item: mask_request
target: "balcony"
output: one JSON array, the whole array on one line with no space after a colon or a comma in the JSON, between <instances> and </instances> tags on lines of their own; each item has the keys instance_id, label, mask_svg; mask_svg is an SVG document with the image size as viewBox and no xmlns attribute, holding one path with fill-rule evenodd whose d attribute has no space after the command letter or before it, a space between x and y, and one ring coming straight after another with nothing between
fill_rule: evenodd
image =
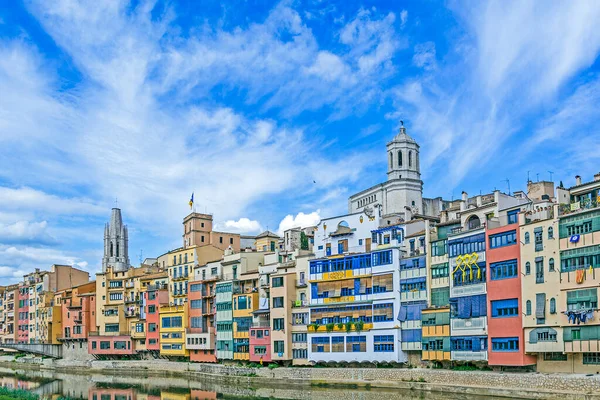
<instances>
[{"instance_id":1,"label":"balcony","mask_svg":"<svg viewBox=\"0 0 600 400\"><path fill-rule=\"evenodd\" d=\"M306 300L292 300L291 303L292 308L296 308L307 307L309 303L308 300L304 299Z\"/></svg>"},{"instance_id":2,"label":"balcony","mask_svg":"<svg viewBox=\"0 0 600 400\"><path fill-rule=\"evenodd\" d=\"M173 296L176 297L186 296L187 295L187 291L183 290L177 290L173 291Z\"/></svg>"},{"instance_id":3,"label":"balcony","mask_svg":"<svg viewBox=\"0 0 600 400\"><path fill-rule=\"evenodd\" d=\"M136 331L135 326L132 326L131 333L131 337L135 339L141 339L146 338L146 332L144 331L140 332Z\"/></svg>"},{"instance_id":4,"label":"balcony","mask_svg":"<svg viewBox=\"0 0 600 400\"><path fill-rule=\"evenodd\" d=\"M283 262L280 264L280 268L292 268L296 266L296 260L291 260L289 261Z\"/></svg>"},{"instance_id":5,"label":"balcony","mask_svg":"<svg viewBox=\"0 0 600 400\"><path fill-rule=\"evenodd\" d=\"M421 290L417 291L401 292L401 300L402 302L409 301L413 301L426 300L427 298L427 291L425 290Z\"/></svg>"},{"instance_id":6,"label":"balcony","mask_svg":"<svg viewBox=\"0 0 600 400\"><path fill-rule=\"evenodd\" d=\"M297 279L295 284L297 288L300 288L307 287L307 283L306 279Z\"/></svg>"},{"instance_id":7,"label":"balcony","mask_svg":"<svg viewBox=\"0 0 600 400\"><path fill-rule=\"evenodd\" d=\"M466 285L456 286L452 285L451 281L450 297L458 297L474 295L482 294L486 293L486 282L479 283L475 283Z\"/></svg>"},{"instance_id":8,"label":"balcony","mask_svg":"<svg viewBox=\"0 0 600 400\"><path fill-rule=\"evenodd\" d=\"M124 304L129 304L139 302L140 300L140 298L139 297L133 298L128 298L126 297L124 301L126 303Z\"/></svg>"},{"instance_id":9,"label":"balcony","mask_svg":"<svg viewBox=\"0 0 600 400\"><path fill-rule=\"evenodd\" d=\"M575 202L568 204L559 204L559 216L562 216L576 213L596 208L600 205L597 200L597 198L585 198Z\"/></svg>"},{"instance_id":10,"label":"balcony","mask_svg":"<svg viewBox=\"0 0 600 400\"><path fill-rule=\"evenodd\" d=\"M401 349L404 351L421 351L422 349L422 343L420 342L406 342L404 340L401 344Z\"/></svg>"},{"instance_id":11,"label":"balcony","mask_svg":"<svg viewBox=\"0 0 600 400\"><path fill-rule=\"evenodd\" d=\"M259 283L260 287L263 288L269 288L270 286L268 277L263 277L265 276L261 277L260 276Z\"/></svg>"},{"instance_id":12,"label":"balcony","mask_svg":"<svg viewBox=\"0 0 600 400\"><path fill-rule=\"evenodd\" d=\"M134 311L130 312L126 311L125 313L125 317L128 318L139 318L140 314L140 312L138 311Z\"/></svg>"},{"instance_id":13,"label":"balcony","mask_svg":"<svg viewBox=\"0 0 600 400\"><path fill-rule=\"evenodd\" d=\"M183 274L179 275L175 275L172 277L172 281L180 281L187 280L189 276L189 274Z\"/></svg>"},{"instance_id":14,"label":"balcony","mask_svg":"<svg viewBox=\"0 0 600 400\"><path fill-rule=\"evenodd\" d=\"M443 361L450 360L451 358L451 352L449 351L440 351L442 350L436 351L433 350L429 351L423 350L422 353L422 360L435 361Z\"/></svg>"},{"instance_id":15,"label":"balcony","mask_svg":"<svg viewBox=\"0 0 600 400\"><path fill-rule=\"evenodd\" d=\"M451 359L455 361L487 361L488 357L487 351L451 351Z\"/></svg>"},{"instance_id":16,"label":"balcony","mask_svg":"<svg viewBox=\"0 0 600 400\"><path fill-rule=\"evenodd\" d=\"M106 332L105 333L101 335L99 331L90 331L88 335L88 336L99 337L103 337L122 336L130 336L130 335L129 331Z\"/></svg>"},{"instance_id":17,"label":"balcony","mask_svg":"<svg viewBox=\"0 0 600 400\"><path fill-rule=\"evenodd\" d=\"M153 291L167 289L167 286L164 284L151 284L147 286L147 291Z\"/></svg>"},{"instance_id":18,"label":"balcony","mask_svg":"<svg viewBox=\"0 0 600 400\"><path fill-rule=\"evenodd\" d=\"M451 331L453 336L472 335L478 335L485 334L487 327L487 321L486 317L477 317L473 318L465 319L451 318Z\"/></svg>"},{"instance_id":19,"label":"balcony","mask_svg":"<svg viewBox=\"0 0 600 400\"><path fill-rule=\"evenodd\" d=\"M134 286L134 282L132 281L128 281L125 283L125 287L128 288L133 288Z\"/></svg>"}]
</instances>

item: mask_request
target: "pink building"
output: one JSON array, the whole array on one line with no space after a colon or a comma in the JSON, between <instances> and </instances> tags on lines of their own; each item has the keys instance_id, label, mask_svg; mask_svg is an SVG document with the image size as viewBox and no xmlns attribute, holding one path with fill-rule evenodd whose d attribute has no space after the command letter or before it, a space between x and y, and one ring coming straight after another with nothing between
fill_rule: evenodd
<instances>
[{"instance_id":1,"label":"pink building","mask_svg":"<svg viewBox=\"0 0 600 400\"><path fill-rule=\"evenodd\" d=\"M64 290L56 293L56 303L61 305L62 323L63 331L60 340L64 342L71 340L80 342L87 340L90 331L96 328L96 318L95 314L96 306L96 297L95 293L96 285L94 281L88 283Z\"/></svg>"},{"instance_id":2,"label":"pink building","mask_svg":"<svg viewBox=\"0 0 600 400\"><path fill-rule=\"evenodd\" d=\"M146 349L150 351L160 351L159 310L161 304L168 304L168 289L163 289L157 285L149 285L147 291L143 293L146 306L145 312L146 318Z\"/></svg>"},{"instance_id":3,"label":"pink building","mask_svg":"<svg viewBox=\"0 0 600 400\"><path fill-rule=\"evenodd\" d=\"M486 257L488 273L487 278L488 312L487 320L488 324L488 365L507 366L524 366L536 364L536 358L525 354L525 346L522 319L521 276L520 265L519 226L515 219L510 219L513 223L495 228L488 227L486 231L487 250Z\"/></svg>"},{"instance_id":4,"label":"pink building","mask_svg":"<svg viewBox=\"0 0 600 400\"><path fill-rule=\"evenodd\" d=\"M88 353L96 356L101 355L131 355L136 353L131 336L127 335L111 336L94 336L90 335L88 339Z\"/></svg>"},{"instance_id":5,"label":"pink building","mask_svg":"<svg viewBox=\"0 0 600 400\"><path fill-rule=\"evenodd\" d=\"M271 362L271 347L270 328L266 327L250 327L249 351L250 350L249 360L253 362L258 362L262 359L263 362Z\"/></svg>"},{"instance_id":6,"label":"pink building","mask_svg":"<svg viewBox=\"0 0 600 400\"><path fill-rule=\"evenodd\" d=\"M20 286L18 292L18 307L17 305L18 325L17 342L24 343L28 343L29 339L29 291L28 287Z\"/></svg>"}]
</instances>

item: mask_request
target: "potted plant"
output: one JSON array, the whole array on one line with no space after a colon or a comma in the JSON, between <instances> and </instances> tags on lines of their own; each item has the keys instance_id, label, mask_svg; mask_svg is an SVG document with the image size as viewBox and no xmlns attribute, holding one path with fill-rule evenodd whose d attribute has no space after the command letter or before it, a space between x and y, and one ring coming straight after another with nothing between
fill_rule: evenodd
<instances>
[{"instance_id":1,"label":"potted plant","mask_svg":"<svg viewBox=\"0 0 600 400\"><path fill-rule=\"evenodd\" d=\"M350 332L352 329L352 325L353 325L351 321L349 321L345 323L345 328L347 333L351 333Z\"/></svg>"},{"instance_id":2,"label":"potted plant","mask_svg":"<svg viewBox=\"0 0 600 400\"><path fill-rule=\"evenodd\" d=\"M338 330L341 331L344 329L344 323L340 322L337 325Z\"/></svg>"},{"instance_id":3,"label":"potted plant","mask_svg":"<svg viewBox=\"0 0 600 400\"><path fill-rule=\"evenodd\" d=\"M358 320L354 325L356 332L359 333L363 330L364 326L364 321L360 320Z\"/></svg>"},{"instance_id":4,"label":"potted plant","mask_svg":"<svg viewBox=\"0 0 600 400\"><path fill-rule=\"evenodd\" d=\"M325 328L327 333L331 333L334 329L335 324L333 323L327 323L325 326Z\"/></svg>"},{"instance_id":5,"label":"potted plant","mask_svg":"<svg viewBox=\"0 0 600 400\"><path fill-rule=\"evenodd\" d=\"M317 331L319 328L319 324L316 322L309 324L308 326L313 328L314 332L318 332Z\"/></svg>"}]
</instances>

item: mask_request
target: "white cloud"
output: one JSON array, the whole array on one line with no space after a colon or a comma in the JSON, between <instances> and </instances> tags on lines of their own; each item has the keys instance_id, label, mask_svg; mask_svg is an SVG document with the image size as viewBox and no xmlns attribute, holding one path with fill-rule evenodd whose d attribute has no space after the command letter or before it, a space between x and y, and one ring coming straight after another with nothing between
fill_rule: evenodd
<instances>
[{"instance_id":1,"label":"white cloud","mask_svg":"<svg viewBox=\"0 0 600 400\"><path fill-rule=\"evenodd\" d=\"M47 231L47 221L36 222L22 221L18 221L12 224L0 224L0 243L27 243L50 244L55 243L56 239L50 236Z\"/></svg>"},{"instance_id":2,"label":"white cloud","mask_svg":"<svg viewBox=\"0 0 600 400\"><path fill-rule=\"evenodd\" d=\"M229 232L233 232L245 234L255 233L259 233L263 231L263 229L258 221L243 217L237 220L229 220L217 225L216 229L225 231Z\"/></svg>"},{"instance_id":3,"label":"white cloud","mask_svg":"<svg viewBox=\"0 0 600 400\"><path fill-rule=\"evenodd\" d=\"M67 197L61 197L28 187L12 188L4 187L0 187L0 207L6 210L30 210L38 214L67 215L97 215L106 214L106 208L100 206L85 198Z\"/></svg>"},{"instance_id":4,"label":"white cloud","mask_svg":"<svg viewBox=\"0 0 600 400\"><path fill-rule=\"evenodd\" d=\"M317 210L308 214L301 212L294 216L290 214L288 215L280 222L278 230L278 234L282 235L284 231L289 229L298 227L302 228L314 226L318 224L321 219L320 214L321 210Z\"/></svg>"},{"instance_id":5,"label":"white cloud","mask_svg":"<svg viewBox=\"0 0 600 400\"><path fill-rule=\"evenodd\" d=\"M401 27L403 28L405 25L408 19L408 11L406 10L402 10L400 14Z\"/></svg>"},{"instance_id":6,"label":"white cloud","mask_svg":"<svg viewBox=\"0 0 600 400\"><path fill-rule=\"evenodd\" d=\"M426 42L415 45L413 58L412 60L415 65L428 71L435 69L436 65L436 52L435 43L431 42Z\"/></svg>"}]
</instances>

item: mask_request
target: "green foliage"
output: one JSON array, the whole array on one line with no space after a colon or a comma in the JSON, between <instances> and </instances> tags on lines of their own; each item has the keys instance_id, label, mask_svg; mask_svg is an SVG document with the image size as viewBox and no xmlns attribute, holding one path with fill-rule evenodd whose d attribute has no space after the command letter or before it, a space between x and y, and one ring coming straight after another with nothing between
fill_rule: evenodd
<instances>
[{"instance_id":1,"label":"green foliage","mask_svg":"<svg viewBox=\"0 0 600 400\"><path fill-rule=\"evenodd\" d=\"M325 326L327 332L330 333L334 330L335 324L333 323L327 323Z\"/></svg>"},{"instance_id":2,"label":"green foliage","mask_svg":"<svg viewBox=\"0 0 600 400\"><path fill-rule=\"evenodd\" d=\"M259 364L254 362L252 362L248 364L248 367L251 368L259 368L263 367Z\"/></svg>"},{"instance_id":3,"label":"green foliage","mask_svg":"<svg viewBox=\"0 0 600 400\"><path fill-rule=\"evenodd\" d=\"M278 368L280 366L276 363L272 363L268 365L268 367L270 370Z\"/></svg>"},{"instance_id":4,"label":"green foliage","mask_svg":"<svg viewBox=\"0 0 600 400\"><path fill-rule=\"evenodd\" d=\"M350 333L351 329L352 331L352 326L353 326L352 322L349 321L345 323L345 328L347 333Z\"/></svg>"},{"instance_id":5,"label":"green foliage","mask_svg":"<svg viewBox=\"0 0 600 400\"><path fill-rule=\"evenodd\" d=\"M24 390L18 389L12 389L4 387L0 387L0 400L38 400L38 396L30 392Z\"/></svg>"},{"instance_id":6,"label":"green foliage","mask_svg":"<svg viewBox=\"0 0 600 400\"><path fill-rule=\"evenodd\" d=\"M303 232L301 232L301 250L309 250L309 244L307 235Z\"/></svg>"},{"instance_id":7,"label":"green foliage","mask_svg":"<svg viewBox=\"0 0 600 400\"><path fill-rule=\"evenodd\" d=\"M344 327L344 323L341 323L341 322L337 324L338 331L339 330L341 331Z\"/></svg>"},{"instance_id":8,"label":"green foliage","mask_svg":"<svg viewBox=\"0 0 600 400\"><path fill-rule=\"evenodd\" d=\"M313 329L315 333L317 331L320 325L317 323L315 322L310 324L309 323L308 327Z\"/></svg>"},{"instance_id":9,"label":"green foliage","mask_svg":"<svg viewBox=\"0 0 600 400\"><path fill-rule=\"evenodd\" d=\"M363 330L364 326L364 321L360 320L358 320L358 321L354 323L355 330L359 333Z\"/></svg>"}]
</instances>

